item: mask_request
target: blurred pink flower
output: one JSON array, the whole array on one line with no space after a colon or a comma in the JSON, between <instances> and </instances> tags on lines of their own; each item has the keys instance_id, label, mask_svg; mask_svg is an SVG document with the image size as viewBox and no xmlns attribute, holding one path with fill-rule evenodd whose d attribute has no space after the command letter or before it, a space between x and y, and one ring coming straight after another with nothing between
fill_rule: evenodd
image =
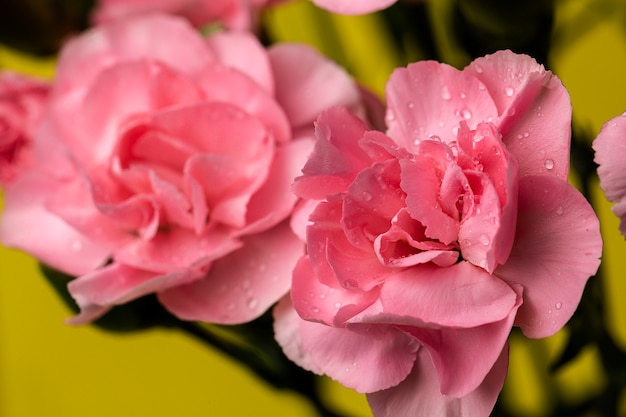
<instances>
[{"instance_id":1,"label":"blurred pink flower","mask_svg":"<svg viewBox=\"0 0 626 417\"><path fill-rule=\"evenodd\" d=\"M100 24L123 18L154 12L168 13L181 16L187 19L196 27L217 23L231 29L242 30L249 30L253 28L255 14L262 8L286 0L98 0L92 18L96 24Z\"/></svg>"},{"instance_id":2,"label":"blurred pink flower","mask_svg":"<svg viewBox=\"0 0 626 417\"><path fill-rule=\"evenodd\" d=\"M357 15L369 13L385 9L393 4L398 0L312 0L314 4L315 4L319 7L335 13L347 15Z\"/></svg>"},{"instance_id":3,"label":"blurred pink flower","mask_svg":"<svg viewBox=\"0 0 626 417\"><path fill-rule=\"evenodd\" d=\"M568 93L559 80L530 57L503 51L476 60L462 71L429 60L395 70L387 85L387 134L371 130L345 109L335 108L322 113L317 122L316 148L295 183L296 195L318 203L311 214L306 234L307 251L294 270L291 295L275 308L275 335L288 357L306 369L329 376L346 386L366 394L375 417L434 416L488 416L503 385L508 363L507 336L515 324L529 337L546 337L560 330L576 309L588 278L597 271L602 245L597 217L586 199L568 182L571 110Z\"/></svg>"},{"instance_id":4,"label":"blurred pink flower","mask_svg":"<svg viewBox=\"0 0 626 417\"><path fill-rule=\"evenodd\" d=\"M206 39L180 18L155 15L101 26L74 39L62 50L48 107L34 141L35 166L7 188L0 234L4 244L25 250L55 268L78 277L68 285L82 312L72 322L85 324L117 305L149 293L158 293L161 304L182 319L236 324L256 318L289 290L292 269L305 247L289 228L288 219L297 200L289 188L311 150L313 139L313 121L322 110L333 105L361 106L357 85L343 70L305 45L279 44L266 51L253 36L243 32L215 34Z\"/></svg>"},{"instance_id":5,"label":"blurred pink flower","mask_svg":"<svg viewBox=\"0 0 626 417\"><path fill-rule=\"evenodd\" d=\"M43 109L48 94L49 86L45 81L8 71L1 71L0 76L0 185L6 184L13 180L18 173L29 166L31 159L30 151L32 136Z\"/></svg>"},{"instance_id":6,"label":"blurred pink flower","mask_svg":"<svg viewBox=\"0 0 626 417\"><path fill-rule=\"evenodd\" d=\"M605 123L602 129L593 143L593 147L595 151L595 162L599 165L597 172L600 179L600 185L604 192L608 200L616 203L612 208L613 212L620 218L620 224L619 228L622 235L626 236L626 167L624 163L624 155L626 151L626 113L625 113Z\"/></svg>"}]
</instances>

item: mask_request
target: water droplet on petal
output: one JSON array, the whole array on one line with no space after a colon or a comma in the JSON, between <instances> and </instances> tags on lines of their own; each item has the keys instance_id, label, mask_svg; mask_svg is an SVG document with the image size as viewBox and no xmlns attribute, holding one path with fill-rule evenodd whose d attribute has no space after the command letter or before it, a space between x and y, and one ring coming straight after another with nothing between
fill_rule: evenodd
<instances>
[{"instance_id":1,"label":"water droplet on petal","mask_svg":"<svg viewBox=\"0 0 626 417\"><path fill-rule=\"evenodd\" d=\"M338 303L335 303L335 308L339 309L341 307L341 303L340 302L336 302Z\"/></svg>"},{"instance_id":2,"label":"water droplet on petal","mask_svg":"<svg viewBox=\"0 0 626 417\"><path fill-rule=\"evenodd\" d=\"M449 100L451 99L451 95L449 90L447 86L443 86L441 90L441 97L445 100Z\"/></svg>"},{"instance_id":3,"label":"water droplet on petal","mask_svg":"<svg viewBox=\"0 0 626 417\"><path fill-rule=\"evenodd\" d=\"M561 302L557 302L555 305L555 307L558 311L559 310L562 308L562 304Z\"/></svg>"},{"instance_id":4,"label":"water droplet on petal","mask_svg":"<svg viewBox=\"0 0 626 417\"><path fill-rule=\"evenodd\" d=\"M479 237L479 240L481 244L485 246L489 245L490 241L490 240L489 236L485 234L481 234Z\"/></svg>"},{"instance_id":5,"label":"water droplet on petal","mask_svg":"<svg viewBox=\"0 0 626 417\"><path fill-rule=\"evenodd\" d=\"M82 250L83 246L82 242L79 240L75 240L77 241L72 242L71 247L72 250L76 252L78 252Z\"/></svg>"},{"instance_id":6,"label":"water droplet on petal","mask_svg":"<svg viewBox=\"0 0 626 417\"><path fill-rule=\"evenodd\" d=\"M410 109L413 109L415 105L414 104L412 101L410 101L407 103L407 107Z\"/></svg>"},{"instance_id":7,"label":"water droplet on petal","mask_svg":"<svg viewBox=\"0 0 626 417\"><path fill-rule=\"evenodd\" d=\"M562 206L559 206L556 211L556 214L560 216L561 215L564 213L564 210Z\"/></svg>"},{"instance_id":8,"label":"water droplet on petal","mask_svg":"<svg viewBox=\"0 0 626 417\"><path fill-rule=\"evenodd\" d=\"M246 304L249 309L255 309L258 305L258 300L255 298L250 298L247 300L247 304Z\"/></svg>"},{"instance_id":9,"label":"water droplet on petal","mask_svg":"<svg viewBox=\"0 0 626 417\"><path fill-rule=\"evenodd\" d=\"M349 289L356 289L358 288L358 284L355 280L351 279L346 279L343 284L344 288Z\"/></svg>"},{"instance_id":10,"label":"water droplet on petal","mask_svg":"<svg viewBox=\"0 0 626 417\"><path fill-rule=\"evenodd\" d=\"M513 96L514 92L514 88L509 86L504 89L504 91L506 96L509 97Z\"/></svg>"},{"instance_id":11,"label":"water droplet on petal","mask_svg":"<svg viewBox=\"0 0 626 417\"><path fill-rule=\"evenodd\" d=\"M463 108L460 113L462 117L466 120L470 119L472 116L472 111L467 108Z\"/></svg>"},{"instance_id":12,"label":"water droplet on petal","mask_svg":"<svg viewBox=\"0 0 626 417\"><path fill-rule=\"evenodd\" d=\"M554 167L554 161L551 159L546 159L544 163L545 168L548 170L552 170Z\"/></svg>"},{"instance_id":13,"label":"water droplet on petal","mask_svg":"<svg viewBox=\"0 0 626 417\"><path fill-rule=\"evenodd\" d=\"M323 293L319 295L320 300L321 299L325 299L326 298L326 294L323 294Z\"/></svg>"},{"instance_id":14,"label":"water droplet on petal","mask_svg":"<svg viewBox=\"0 0 626 417\"><path fill-rule=\"evenodd\" d=\"M524 132L523 135L524 138L528 138L530 136L529 132Z\"/></svg>"},{"instance_id":15,"label":"water droplet on petal","mask_svg":"<svg viewBox=\"0 0 626 417\"><path fill-rule=\"evenodd\" d=\"M477 73L483 73L483 69L482 66L481 66L477 64L473 64L474 68Z\"/></svg>"},{"instance_id":16,"label":"water droplet on petal","mask_svg":"<svg viewBox=\"0 0 626 417\"><path fill-rule=\"evenodd\" d=\"M363 191L362 196L365 201L370 201L372 199L372 195L368 192L367 191Z\"/></svg>"}]
</instances>

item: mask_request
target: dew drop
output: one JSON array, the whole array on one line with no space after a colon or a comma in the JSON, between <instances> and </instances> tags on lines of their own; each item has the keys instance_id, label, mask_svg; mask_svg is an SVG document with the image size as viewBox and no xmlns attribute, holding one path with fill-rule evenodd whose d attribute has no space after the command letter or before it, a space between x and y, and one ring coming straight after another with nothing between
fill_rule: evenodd
<instances>
[{"instance_id":1,"label":"dew drop","mask_svg":"<svg viewBox=\"0 0 626 417\"><path fill-rule=\"evenodd\" d=\"M563 215L564 211L563 207L561 206L559 206L556 211L556 214L560 216L561 215Z\"/></svg>"},{"instance_id":2,"label":"dew drop","mask_svg":"<svg viewBox=\"0 0 626 417\"><path fill-rule=\"evenodd\" d=\"M83 245L81 241L79 240L75 240L77 241L72 242L71 247L72 250L76 252L81 251L83 247Z\"/></svg>"},{"instance_id":3,"label":"dew drop","mask_svg":"<svg viewBox=\"0 0 626 417\"><path fill-rule=\"evenodd\" d=\"M319 295L320 300L321 299L325 299L326 298L326 294L323 294L323 293Z\"/></svg>"},{"instance_id":4,"label":"dew drop","mask_svg":"<svg viewBox=\"0 0 626 417\"><path fill-rule=\"evenodd\" d=\"M367 191L363 191L362 196L365 201L370 201L372 199L372 195L368 192Z\"/></svg>"},{"instance_id":5,"label":"dew drop","mask_svg":"<svg viewBox=\"0 0 626 417\"><path fill-rule=\"evenodd\" d=\"M255 309L258 305L258 300L255 298L250 298L247 300L247 304L246 304L249 309Z\"/></svg>"},{"instance_id":6,"label":"dew drop","mask_svg":"<svg viewBox=\"0 0 626 417\"><path fill-rule=\"evenodd\" d=\"M354 280L352 279L348 279L344 281L343 286L347 289L354 289L358 288L358 283Z\"/></svg>"},{"instance_id":7,"label":"dew drop","mask_svg":"<svg viewBox=\"0 0 626 417\"><path fill-rule=\"evenodd\" d=\"M529 132L524 132L523 134L523 138L528 138L530 136Z\"/></svg>"},{"instance_id":8,"label":"dew drop","mask_svg":"<svg viewBox=\"0 0 626 417\"><path fill-rule=\"evenodd\" d=\"M464 92L460 92L459 95L459 96L461 99L465 99L466 98L466 94Z\"/></svg>"},{"instance_id":9,"label":"dew drop","mask_svg":"<svg viewBox=\"0 0 626 417\"><path fill-rule=\"evenodd\" d=\"M559 310L562 308L562 304L561 302L557 302L555 305L555 307L558 311Z\"/></svg>"},{"instance_id":10,"label":"dew drop","mask_svg":"<svg viewBox=\"0 0 626 417\"><path fill-rule=\"evenodd\" d=\"M460 113L462 117L466 120L470 119L472 116L472 112L467 108L463 108Z\"/></svg>"},{"instance_id":11,"label":"dew drop","mask_svg":"<svg viewBox=\"0 0 626 417\"><path fill-rule=\"evenodd\" d=\"M410 101L407 103L407 107L410 109L413 109L415 105L414 104L412 101Z\"/></svg>"},{"instance_id":12,"label":"dew drop","mask_svg":"<svg viewBox=\"0 0 626 417\"><path fill-rule=\"evenodd\" d=\"M337 308L337 309L341 307L341 303L340 302L336 302L338 303L335 303L335 308Z\"/></svg>"},{"instance_id":13,"label":"dew drop","mask_svg":"<svg viewBox=\"0 0 626 417\"><path fill-rule=\"evenodd\" d=\"M485 234L481 234L479 237L479 240L481 244L485 246L489 245L490 241L490 237Z\"/></svg>"},{"instance_id":14,"label":"dew drop","mask_svg":"<svg viewBox=\"0 0 626 417\"><path fill-rule=\"evenodd\" d=\"M315 313L319 313L320 309L319 311L319 308L315 307L311 310Z\"/></svg>"},{"instance_id":15,"label":"dew drop","mask_svg":"<svg viewBox=\"0 0 626 417\"><path fill-rule=\"evenodd\" d=\"M506 96L509 97L513 96L514 92L514 89L511 87L509 86L504 89L504 91Z\"/></svg>"},{"instance_id":16,"label":"dew drop","mask_svg":"<svg viewBox=\"0 0 626 417\"><path fill-rule=\"evenodd\" d=\"M552 170L554 167L554 161L551 159L546 159L544 163L545 168L548 170Z\"/></svg>"},{"instance_id":17,"label":"dew drop","mask_svg":"<svg viewBox=\"0 0 626 417\"><path fill-rule=\"evenodd\" d=\"M482 66L478 65L479 64L474 64L474 68L477 73L483 73L483 69Z\"/></svg>"},{"instance_id":18,"label":"dew drop","mask_svg":"<svg viewBox=\"0 0 626 417\"><path fill-rule=\"evenodd\" d=\"M447 86L443 86L441 90L441 97L445 100L449 100L451 99L451 95L449 90Z\"/></svg>"}]
</instances>

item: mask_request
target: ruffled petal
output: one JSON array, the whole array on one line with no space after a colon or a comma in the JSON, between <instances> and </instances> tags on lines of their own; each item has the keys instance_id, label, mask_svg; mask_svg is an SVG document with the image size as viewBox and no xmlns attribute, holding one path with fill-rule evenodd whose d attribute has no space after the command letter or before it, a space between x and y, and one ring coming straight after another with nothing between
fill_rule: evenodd
<instances>
[{"instance_id":1,"label":"ruffled petal","mask_svg":"<svg viewBox=\"0 0 626 417\"><path fill-rule=\"evenodd\" d=\"M475 129L478 123L496 120L498 113L494 103L482 82L467 72L462 72L450 66L432 61L421 61L410 65L406 68L398 68L392 74L386 87L388 106L387 116L388 134L401 146L414 151L420 141L436 136L447 143L454 141L461 121L465 120L471 129Z\"/></svg>"},{"instance_id":2,"label":"ruffled petal","mask_svg":"<svg viewBox=\"0 0 626 417\"><path fill-rule=\"evenodd\" d=\"M624 208L626 193L626 171L623 157L626 153L626 112L604 124L602 129L593 143L593 147L595 151L595 161L599 166L597 171L600 179L600 185L604 192L608 200L617 203L612 209L620 219L620 230L622 235L626 235L626 211Z\"/></svg>"},{"instance_id":3,"label":"ruffled petal","mask_svg":"<svg viewBox=\"0 0 626 417\"><path fill-rule=\"evenodd\" d=\"M516 323L528 337L540 338L552 335L562 328L572 315L579 303L585 285L589 277L595 274L600 263L602 244L598 220L591 206L577 190L567 183L550 176L528 176L520 179L519 208L515 241L511 254L506 263L495 270L494 274L509 282L524 286L524 304L520 307Z\"/></svg>"},{"instance_id":4,"label":"ruffled petal","mask_svg":"<svg viewBox=\"0 0 626 417\"><path fill-rule=\"evenodd\" d=\"M287 292L291 281L291 273L297 261L304 253L304 245L291 231L286 221L280 225L266 232L243 238L243 246L238 250L217 260L203 278L188 285L182 285L159 294L159 299L166 308L183 320L199 320L213 323L232 324L247 322L258 317Z\"/></svg>"},{"instance_id":5,"label":"ruffled petal","mask_svg":"<svg viewBox=\"0 0 626 417\"><path fill-rule=\"evenodd\" d=\"M302 167L313 149L313 141L305 139L301 139L283 145L277 148L267 178L259 190L253 195L248 204L246 216L246 223L250 225L241 230L241 234L248 234L260 230L264 230L278 223L284 219L292 212L297 199L291 189L293 181L299 174Z\"/></svg>"},{"instance_id":6,"label":"ruffled petal","mask_svg":"<svg viewBox=\"0 0 626 417\"><path fill-rule=\"evenodd\" d=\"M0 239L4 245L25 251L34 256L42 262L71 275L79 275L87 272L103 264L110 255L113 247L105 242L95 242L82 234L46 208L46 202L59 189L59 185L54 178L33 171L20 176L4 190L4 204L0 226Z\"/></svg>"},{"instance_id":7,"label":"ruffled petal","mask_svg":"<svg viewBox=\"0 0 626 417\"><path fill-rule=\"evenodd\" d=\"M421 416L436 417L488 417L493 409L506 377L508 365L508 345L502 351L498 359L478 388L464 396L459 398L442 395L436 382L438 377L437 372L426 350L421 349L412 372L406 379L397 386L367 395L367 400L375 417Z\"/></svg>"},{"instance_id":8,"label":"ruffled petal","mask_svg":"<svg viewBox=\"0 0 626 417\"><path fill-rule=\"evenodd\" d=\"M457 328L469 328L501 320L507 317L515 307L517 296L508 284L466 261L462 261L445 268L430 264L419 265L396 273L385 281L381 289L381 300L385 313L414 317L425 323Z\"/></svg>"},{"instance_id":9,"label":"ruffled petal","mask_svg":"<svg viewBox=\"0 0 626 417\"><path fill-rule=\"evenodd\" d=\"M92 29L75 38L69 40L61 52L56 72L55 90L63 94L77 86L89 85L97 74L113 63L125 60L153 59L186 74L193 74L216 59L203 38L185 19L165 15L152 14L133 19L133 24L129 24L123 19L117 22Z\"/></svg>"},{"instance_id":10,"label":"ruffled petal","mask_svg":"<svg viewBox=\"0 0 626 417\"><path fill-rule=\"evenodd\" d=\"M364 122L351 114L346 108L338 107L327 110L321 113L316 123L316 132L317 140L312 154L302 170L303 176L296 178L293 191L300 197L315 199L321 199L338 192L345 192L359 171L365 168L371 164L371 159L358 144L360 140L366 132L367 128Z\"/></svg>"},{"instance_id":11,"label":"ruffled petal","mask_svg":"<svg viewBox=\"0 0 626 417\"><path fill-rule=\"evenodd\" d=\"M270 48L268 52L276 81L276 96L278 101L284 109L293 127L300 127L312 124L321 112L333 106L342 106L353 107L360 101L360 95L356 84L346 71L337 64L324 57L308 45L283 43Z\"/></svg>"},{"instance_id":12,"label":"ruffled petal","mask_svg":"<svg viewBox=\"0 0 626 417\"><path fill-rule=\"evenodd\" d=\"M343 327L345 321L349 320L371 305L379 296L378 287L366 292L346 290L339 285L326 285L320 282L315 275L309 257L303 257L298 262L293 273L291 293L294 307L301 318L329 325Z\"/></svg>"},{"instance_id":13,"label":"ruffled petal","mask_svg":"<svg viewBox=\"0 0 626 417\"><path fill-rule=\"evenodd\" d=\"M358 392L374 392L396 385L408 375L413 366L419 346L415 339L392 326L359 324L346 328L337 328L303 320L291 311L288 302L282 302L275 312L276 321L275 326L276 338L287 356L299 365L318 374L326 374L343 385L354 389Z\"/></svg>"},{"instance_id":14,"label":"ruffled petal","mask_svg":"<svg viewBox=\"0 0 626 417\"><path fill-rule=\"evenodd\" d=\"M476 59L466 70L481 80L498 107L499 120L494 120L509 151L515 156L519 163L519 176L543 174L552 175L566 181L569 170L569 145L571 129L571 106L568 92L558 78L529 56L516 54L510 51L500 51L492 55Z\"/></svg>"},{"instance_id":15,"label":"ruffled petal","mask_svg":"<svg viewBox=\"0 0 626 417\"><path fill-rule=\"evenodd\" d=\"M259 42L258 39L248 32L230 31L224 31L213 34L207 38L207 42L221 63L236 69L246 74L252 79L256 81L264 90L270 94L274 94L274 77L267 52Z\"/></svg>"}]
</instances>

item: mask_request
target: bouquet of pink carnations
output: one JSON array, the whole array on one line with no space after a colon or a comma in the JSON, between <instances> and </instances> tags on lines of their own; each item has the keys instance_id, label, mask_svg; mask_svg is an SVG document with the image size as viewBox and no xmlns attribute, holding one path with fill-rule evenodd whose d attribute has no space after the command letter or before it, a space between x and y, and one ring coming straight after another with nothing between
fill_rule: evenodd
<instances>
[{"instance_id":1,"label":"bouquet of pink carnations","mask_svg":"<svg viewBox=\"0 0 626 417\"><path fill-rule=\"evenodd\" d=\"M176 327L231 356L271 385L304 394L323 416L338 416L315 385L322 374L366 396L374 417L477 417L517 415L497 401L507 375L511 337L546 338L567 327L568 340L554 370L572 361L586 345L598 347L610 385L592 398L573 404L556 401L546 415L616 417L626 385L626 352L603 323L597 296L603 278L597 274L602 252L601 226L590 200L596 177L619 218L625 219L626 175L620 152L626 145L626 116L608 121L593 144L578 133L572 137L572 107L568 90L551 68L556 4L537 0L507 6L494 1L315 0L310 9L321 15L375 13L402 58L380 88L359 78L358 70L307 43L282 40L273 28L287 2L262 0L102 0L80 7L76 21L51 44L5 33L1 40L30 52L59 54L53 79L38 79L6 69L0 76L0 174L4 203L0 225L1 243L33 255L41 264L42 273L74 310L67 324L96 326L115 332L130 332L153 326Z\"/></svg>"}]
</instances>

